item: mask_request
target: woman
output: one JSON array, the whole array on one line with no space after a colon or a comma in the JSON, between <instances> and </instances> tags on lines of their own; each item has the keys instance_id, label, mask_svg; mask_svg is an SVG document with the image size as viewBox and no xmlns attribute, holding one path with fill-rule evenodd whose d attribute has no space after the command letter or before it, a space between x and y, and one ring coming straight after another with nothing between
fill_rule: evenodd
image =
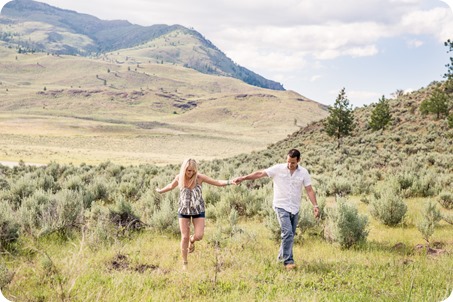
<instances>
[{"instance_id":1,"label":"woman","mask_svg":"<svg viewBox=\"0 0 453 302\"><path fill-rule=\"evenodd\" d=\"M193 159L188 159L183 162L179 173L170 184L161 189L155 189L159 193L164 193L170 191L177 186L180 188L178 215L181 235L181 250L183 261L183 268L186 269L188 264L187 257L188 253L194 252L195 247L195 242L201 240L204 234L205 220L205 203L202 196L202 183L205 182L211 185L220 186L225 186L230 185L230 180L215 180L205 175L198 173L197 162ZM192 219L194 230L194 234L190 236L190 223Z\"/></svg>"}]
</instances>

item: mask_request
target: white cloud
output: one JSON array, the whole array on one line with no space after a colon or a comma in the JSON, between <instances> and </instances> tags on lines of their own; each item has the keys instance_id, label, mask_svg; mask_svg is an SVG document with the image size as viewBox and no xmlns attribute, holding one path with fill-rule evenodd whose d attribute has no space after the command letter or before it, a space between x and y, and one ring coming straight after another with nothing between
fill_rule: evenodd
<instances>
[{"instance_id":1,"label":"white cloud","mask_svg":"<svg viewBox=\"0 0 453 302\"><path fill-rule=\"evenodd\" d=\"M409 48L416 48L421 47L424 43L423 41L416 39L413 39L409 40L405 43L407 44Z\"/></svg>"}]
</instances>

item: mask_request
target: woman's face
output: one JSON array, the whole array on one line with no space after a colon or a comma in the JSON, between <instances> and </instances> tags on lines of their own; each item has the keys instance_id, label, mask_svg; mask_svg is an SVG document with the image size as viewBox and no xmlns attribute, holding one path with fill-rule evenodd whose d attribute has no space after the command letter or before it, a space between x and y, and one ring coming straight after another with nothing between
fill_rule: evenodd
<instances>
[{"instance_id":1,"label":"woman's face","mask_svg":"<svg viewBox=\"0 0 453 302\"><path fill-rule=\"evenodd\" d=\"M190 179L191 178L193 177L196 171L195 171L194 167L189 165L186 170L185 174L186 178Z\"/></svg>"}]
</instances>

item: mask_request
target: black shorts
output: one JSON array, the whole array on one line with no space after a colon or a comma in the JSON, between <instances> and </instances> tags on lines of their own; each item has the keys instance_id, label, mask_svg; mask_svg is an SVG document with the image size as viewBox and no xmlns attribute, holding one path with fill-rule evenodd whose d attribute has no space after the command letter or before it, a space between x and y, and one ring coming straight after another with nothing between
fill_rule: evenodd
<instances>
[{"instance_id":1,"label":"black shorts","mask_svg":"<svg viewBox=\"0 0 453 302\"><path fill-rule=\"evenodd\" d=\"M193 218L191 219L200 218L205 218L205 212L201 212L201 213L193 215L187 215L179 213L178 214L178 218L190 218L188 219Z\"/></svg>"}]
</instances>

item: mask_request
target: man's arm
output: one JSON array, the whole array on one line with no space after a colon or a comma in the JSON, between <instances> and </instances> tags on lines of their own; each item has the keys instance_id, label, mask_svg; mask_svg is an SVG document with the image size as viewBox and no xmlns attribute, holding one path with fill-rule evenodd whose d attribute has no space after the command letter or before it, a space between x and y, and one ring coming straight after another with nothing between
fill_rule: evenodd
<instances>
[{"instance_id":1,"label":"man's arm","mask_svg":"<svg viewBox=\"0 0 453 302\"><path fill-rule=\"evenodd\" d=\"M245 180L254 180L265 177L268 177L268 175L265 170L259 170L245 176L235 178L231 181L235 184L238 184Z\"/></svg>"},{"instance_id":2,"label":"man's arm","mask_svg":"<svg viewBox=\"0 0 453 302\"><path fill-rule=\"evenodd\" d=\"M314 213L315 217L318 217L319 215L319 210L316 198L316 195L311 185L305 187L306 192L314 208Z\"/></svg>"}]
</instances>

